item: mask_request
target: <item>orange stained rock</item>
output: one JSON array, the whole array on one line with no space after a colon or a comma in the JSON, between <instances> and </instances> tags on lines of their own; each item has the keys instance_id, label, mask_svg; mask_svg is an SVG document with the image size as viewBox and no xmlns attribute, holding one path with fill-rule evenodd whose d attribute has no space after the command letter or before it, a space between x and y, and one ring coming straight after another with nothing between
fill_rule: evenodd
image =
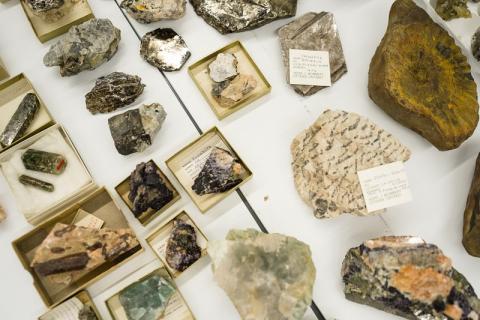
<instances>
[{"instance_id":1,"label":"orange stained rock","mask_svg":"<svg viewBox=\"0 0 480 320\"><path fill-rule=\"evenodd\" d=\"M458 305L454 304L448 304L443 312L444 314L453 320L461 320L462 318L463 312L461 308Z\"/></svg>"}]
</instances>

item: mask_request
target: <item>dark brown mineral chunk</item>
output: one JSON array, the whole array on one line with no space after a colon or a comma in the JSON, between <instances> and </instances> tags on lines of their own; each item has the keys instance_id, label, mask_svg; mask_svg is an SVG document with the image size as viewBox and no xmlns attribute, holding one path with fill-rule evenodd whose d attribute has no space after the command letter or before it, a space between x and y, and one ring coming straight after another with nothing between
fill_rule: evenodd
<instances>
[{"instance_id":1,"label":"dark brown mineral chunk","mask_svg":"<svg viewBox=\"0 0 480 320\"><path fill-rule=\"evenodd\" d=\"M166 254L166 260L170 267L178 271L184 271L201 257L201 248L198 246L196 233L194 227L180 219L173 220L174 226L167 243Z\"/></svg>"},{"instance_id":2,"label":"dark brown mineral chunk","mask_svg":"<svg viewBox=\"0 0 480 320\"><path fill-rule=\"evenodd\" d=\"M464 214L463 235L463 244L468 253L473 256L480 257L480 155L477 157L475 170Z\"/></svg>"}]
</instances>

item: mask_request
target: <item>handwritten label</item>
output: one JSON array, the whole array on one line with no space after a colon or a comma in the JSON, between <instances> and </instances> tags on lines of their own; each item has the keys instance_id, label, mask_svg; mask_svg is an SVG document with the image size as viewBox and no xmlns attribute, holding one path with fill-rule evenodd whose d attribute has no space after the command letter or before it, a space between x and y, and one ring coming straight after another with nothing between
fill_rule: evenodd
<instances>
[{"instance_id":1,"label":"handwritten label","mask_svg":"<svg viewBox=\"0 0 480 320\"><path fill-rule=\"evenodd\" d=\"M203 150L199 154L192 158L189 162L182 166L182 168L186 174L186 175L192 179L195 179L198 175L204 166L206 161L208 158L212 150L212 146L208 146Z\"/></svg>"},{"instance_id":2,"label":"handwritten label","mask_svg":"<svg viewBox=\"0 0 480 320\"><path fill-rule=\"evenodd\" d=\"M76 217L80 219L74 224L77 226L89 228L96 229L101 229L104 223L105 222L101 219L81 209L79 209Z\"/></svg>"},{"instance_id":3,"label":"handwritten label","mask_svg":"<svg viewBox=\"0 0 480 320\"><path fill-rule=\"evenodd\" d=\"M402 204L412 200L411 190L410 189L407 176L402 161L396 162L357 172L366 204L367 211L371 212Z\"/></svg>"},{"instance_id":4,"label":"handwritten label","mask_svg":"<svg viewBox=\"0 0 480 320\"><path fill-rule=\"evenodd\" d=\"M307 50L289 49L289 64L290 68L289 73L290 84L297 85L331 86L331 79L329 55L329 51L317 51Z\"/></svg>"},{"instance_id":5,"label":"handwritten label","mask_svg":"<svg viewBox=\"0 0 480 320\"><path fill-rule=\"evenodd\" d=\"M40 320L77 320L79 319L78 315L84 304L77 298L73 298L56 307L52 310L48 312L44 315L40 317Z\"/></svg>"}]
</instances>

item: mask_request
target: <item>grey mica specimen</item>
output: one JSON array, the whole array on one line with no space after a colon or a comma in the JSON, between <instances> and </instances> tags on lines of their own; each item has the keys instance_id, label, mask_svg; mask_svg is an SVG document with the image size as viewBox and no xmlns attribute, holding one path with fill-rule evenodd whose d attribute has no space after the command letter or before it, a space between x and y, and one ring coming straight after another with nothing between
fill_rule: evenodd
<instances>
[{"instance_id":1,"label":"grey mica specimen","mask_svg":"<svg viewBox=\"0 0 480 320\"><path fill-rule=\"evenodd\" d=\"M141 43L140 54L147 62L163 71L175 71L181 69L182 67L192 54L183 39L172 28L159 28L145 34L142 38Z\"/></svg>"},{"instance_id":2,"label":"grey mica specimen","mask_svg":"<svg viewBox=\"0 0 480 320\"><path fill-rule=\"evenodd\" d=\"M331 80L332 84L341 78L347 72L347 68L340 38L333 14L326 12L315 13L309 12L292 22L279 29L278 33L281 45L284 64L287 71L287 80L289 84L289 50L293 49L319 51L329 51L331 74ZM295 91L300 94L306 96L314 94L325 87L320 86L302 85L292 85Z\"/></svg>"},{"instance_id":3,"label":"grey mica specimen","mask_svg":"<svg viewBox=\"0 0 480 320\"><path fill-rule=\"evenodd\" d=\"M64 5L66 1L62 0L26 0L26 2L29 6L34 12L39 13L48 11L56 9L58 9Z\"/></svg>"},{"instance_id":4,"label":"grey mica specimen","mask_svg":"<svg viewBox=\"0 0 480 320\"><path fill-rule=\"evenodd\" d=\"M194 8L195 12L205 20L210 25L223 34L245 31L257 28L278 19L295 16L297 4L297 0L189 0Z\"/></svg>"},{"instance_id":5,"label":"grey mica specimen","mask_svg":"<svg viewBox=\"0 0 480 320\"><path fill-rule=\"evenodd\" d=\"M121 32L107 19L97 19L93 18L79 25L71 27L67 34L50 48L49 52L45 55L43 61L47 67L60 66L60 74L63 76L69 76L77 74L84 70L91 70L95 69L112 58L117 51L119 42L121 38Z\"/></svg>"},{"instance_id":6,"label":"grey mica specimen","mask_svg":"<svg viewBox=\"0 0 480 320\"><path fill-rule=\"evenodd\" d=\"M0 145L4 147L10 146L14 142L23 136L32 122L36 114L40 107L40 102L36 95L32 93L27 93L21 102L19 106L8 123L3 132L0 136Z\"/></svg>"},{"instance_id":7,"label":"grey mica specimen","mask_svg":"<svg viewBox=\"0 0 480 320\"><path fill-rule=\"evenodd\" d=\"M141 77L134 75L130 75L120 72L114 72L106 76L98 78L94 87L90 92L86 94L86 104L87 108L92 114L101 113L108 113L134 102L137 97L141 95L144 89L145 85L141 83Z\"/></svg>"},{"instance_id":8,"label":"grey mica specimen","mask_svg":"<svg viewBox=\"0 0 480 320\"><path fill-rule=\"evenodd\" d=\"M149 105L142 105L140 108L127 111L121 114L111 117L108 121L112 137L114 141L116 149L120 154L125 155L137 152L142 152L150 146L154 137L160 129L167 115L161 104L154 103Z\"/></svg>"},{"instance_id":9,"label":"grey mica specimen","mask_svg":"<svg viewBox=\"0 0 480 320\"><path fill-rule=\"evenodd\" d=\"M125 9L128 13L128 14L141 23L149 23L169 19L179 19L185 15L186 7L186 0L125 0L121 3L121 7Z\"/></svg>"}]
</instances>

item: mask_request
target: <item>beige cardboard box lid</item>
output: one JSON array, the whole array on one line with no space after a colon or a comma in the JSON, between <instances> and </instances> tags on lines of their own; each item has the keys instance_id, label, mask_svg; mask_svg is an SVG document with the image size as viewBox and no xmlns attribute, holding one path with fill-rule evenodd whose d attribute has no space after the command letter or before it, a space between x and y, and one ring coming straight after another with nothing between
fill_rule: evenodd
<instances>
[{"instance_id":1,"label":"beige cardboard box lid","mask_svg":"<svg viewBox=\"0 0 480 320\"><path fill-rule=\"evenodd\" d=\"M9 78L9 73L8 73L2 60L0 58L0 82L4 81L5 79Z\"/></svg>"}]
</instances>

